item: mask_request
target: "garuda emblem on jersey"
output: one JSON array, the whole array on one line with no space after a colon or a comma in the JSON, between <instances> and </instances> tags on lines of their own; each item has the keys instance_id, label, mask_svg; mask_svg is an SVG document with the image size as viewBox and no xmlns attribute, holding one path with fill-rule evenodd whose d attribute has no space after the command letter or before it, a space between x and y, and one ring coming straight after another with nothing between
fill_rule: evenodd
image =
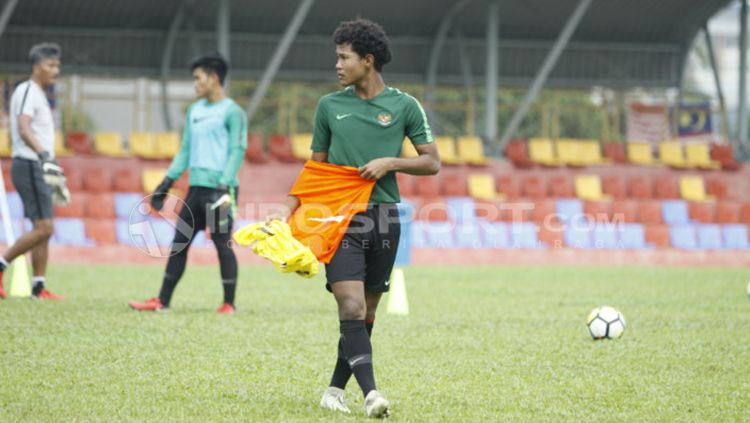
<instances>
[{"instance_id":1,"label":"garuda emblem on jersey","mask_svg":"<svg viewBox=\"0 0 750 423\"><path fill-rule=\"evenodd\" d=\"M389 125L392 121L392 115L388 112L381 112L377 115L377 119L381 125L385 126Z\"/></svg>"}]
</instances>

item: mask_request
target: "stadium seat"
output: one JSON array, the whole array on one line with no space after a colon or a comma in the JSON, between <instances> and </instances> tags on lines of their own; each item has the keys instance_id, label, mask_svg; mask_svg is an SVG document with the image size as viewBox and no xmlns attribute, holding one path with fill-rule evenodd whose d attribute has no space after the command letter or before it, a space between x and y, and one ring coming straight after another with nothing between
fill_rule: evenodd
<instances>
[{"instance_id":1,"label":"stadium seat","mask_svg":"<svg viewBox=\"0 0 750 423\"><path fill-rule=\"evenodd\" d=\"M504 222L508 222L512 223L517 222L531 222L535 205L533 203L523 202L506 202L498 204L497 220Z\"/></svg>"},{"instance_id":2,"label":"stadium seat","mask_svg":"<svg viewBox=\"0 0 750 423\"><path fill-rule=\"evenodd\" d=\"M68 218L81 218L85 216L85 206L87 199L87 194L82 192L77 192L71 195L71 202L65 207L54 206L54 217Z\"/></svg>"},{"instance_id":3,"label":"stadium seat","mask_svg":"<svg viewBox=\"0 0 750 423\"><path fill-rule=\"evenodd\" d=\"M475 204L474 199L467 197L450 197L446 200L450 211L448 215L452 216L454 222L461 224L472 224L476 223Z\"/></svg>"},{"instance_id":4,"label":"stadium seat","mask_svg":"<svg viewBox=\"0 0 750 423\"><path fill-rule=\"evenodd\" d=\"M570 225L565 227L564 235L565 245L572 248L579 249L591 249L593 246L591 230L590 227L578 225Z\"/></svg>"},{"instance_id":5,"label":"stadium seat","mask_svg":"<svg viewBox=\"0 0 750 423\"><path fill-rule=\"evenodd\" d=\"M580 226L581 223L586 221L583 209L583 203L578 199L561 199L555 201L555 212L557 216L564 224L571 225L576 225Z\"/></svg>"},{"instance_id":6,"label":"stadium seat","mask_svg":"<svg viewBox=\"0 0 750 423\"><path fill-rule=\"evenodd\" d=\"M161 183L164 178L166 174L166 169L162 168L145 168L142 172L142 180L143 184L142 188L142 192L149 194L153 193L156 187Z\"/></svg>"},{"instance_id":7,"label":"stadium seat","mask_svg":"<svg viewBox=\"0 0 750 423\"><path fill-rule=\"evenodd\" d=\"M715 215L714 204L709 202L696 202L692 201L688 203L688 214L691 221L693 221L707 224L715 222Z\"/></svg>"},{"instance_id":8,"label":"stadium seat","mask_svg":"<svg viewBox=\"0 0 750 423\"><path fill-rule=\"evenodd\" d=\"M292 134L291 141L292 151L295 158L304 161L311 159L312 155L312 134L310 133Z\"/></svg>"},{"instance_id":9,"label":"stadium seat","mask_svg":"<svg viewBox=\"0 0 750 423\"><path fill-rule=\"evenodd\" d=\"M248 142L247 148L245 153L245 157L248 162L260 164L267 163L269 159L264 150L263 146L263 142L261 138L258 134L252 133L248 133L247 144Z\"/></svg>"},{"instance_id":10,"label":"stadium seat","mask_svg":"<svg viewBox=\"0 0 750 423\"><path fill-rule=\"evenodd\" d=\"M711 201L715 200L715 197L707 195L702 177L692 175L688 176L686 175L680 177L679 181L680 193L682 199L693 201Z\"/></svg>"},{"instance_id":11,"label":"stadium seat","mask_svg":"<svg viewBox=\"0 0 750 423\"><path fill-rule=\"evenodd\" d=\"M54 220L55 231L54 236L56 243L64 245L77 246L92 246L95 244L86 237L84 222L82 219L76 218L59 218Z\"/></svg>"},{"instance_id":12,"label":"stadium seat","mask_svg":"<svg viewBox=\"0 0 750 423\"><path fill-rule=\"evenodd\" d=\"M116 234L115 221L111 219L87 219L85 222L85 231L86 237L96 243L96 245L108 245L117 243L117 238Z\"/></svg>"},{"instance_id":13,"label":"stadium seat","mask_svg":"<svg viewBox=\"0 0 750 423\"><path fill-rule=\"evenodd\" d=\"M2 159L2 172L4 185L6 192L11 192L16 191L14 186L12 182L11 169L11 165L12 161L9 159Z\"/></svg>"},{"instance_id":14,"label":"stadium seat","mask_svg":"<svg viewBox=\"0 0 750 423\"><path fill-rule=\"evenodd\" d=\"M142 188L141 173L132 167L123 167L115 170L113 174L113 190L116 192L141 192Z\"/></svg>"},{"instance_id":15,"label":"stadium seat","mask_svg":"<svg viewBox=\"0 0 750 423\"><path fill-rule=\"evenodd\" d=\"M416 207L416 212L415 219L423 221L434 221L439 222L455 220L451 213L452 211L444 198L436 197L426 199Z\"/></svg>"},{"instance_id":16,"label":"stadium seat","mask_svg":"<svg viewBox=\"0 0 750 423\"><path fill-rule=\"evenodd\" d=\"M407 138L404 138L404 139L401 150L401 157L405 158L409 158L418 157L418 154L419 155L411 141Z\"/></svg>"},{"instance_id":17,"label":"stadium seat","mask_svg":"<svg viewBox=\"0 0 750 423\"><path fill-rule=\"evenodd\" d=\"M718 161L712 160L710 156L710 149L708 143L688 143L685 149L687 166L704 169L719 169L722 164Z\"/></svg>"},{"instance_id":18,"label":"stadium seat","mask_svg":"<svg viewBox=\"0 0 750 423\"><path fill-rule=\"evenodd\" d=\"M671 225L678 225L691 223L690 222L687 204L684 200L668 200L666 201L661 201L662 215L664 223Z\"/></svg>"},{"instance_id":19,"label":"stadium seat","mask_svg":"<svg viewBox=\"0 0 750 423\"><path fill-rule=\"evenodd\" d=\"M146 132L132 132L129 136L128 142L131 155L146 159L156 159L160 157L156 149L156 136L154 133Z\"/></svg>"},{"instance_id":20,"label":"stadium seat","mask_svg":"<svg viewBox=\"0 0 750 423\"><path fill-rule=\"evenodd\" d=\"M454 172L452 173L447 173L441 177L441 195L448 196L467 196L471 187L467 188L467 178L465 173L461 172Z\"/></svg>"},{"instance_id":21,"label":"stadium seat","mask_svg":"<svg viewBox=\"0 0 750 423\"><path fill-rule=\"evenodd\" d=\"M580 166L584 165L581 159L581 155L579 150L580 142L574 139L564 139L562 138L557 140L555 145L556 149L556 159L559 164L574 166Z\"/></svg>"},{"instance_id":22,"label":"stadium seat","mask_svg":"<svg viewBox=\"0 0 750 423\"><path fill-rule=\"evenodd\" d=\"M575 198L575 191L572 180L569 175L557 175L550 178L549 184L550 196L558 198Z\"/></svg>"},{"instance_id":23,"label":"stadium seat","mask_svg":"<svg viewBox=\"0 0 750 423\"><path fill-rule=\"evenodd\" d=\"M584 165L607 165L612 163L612 161L603 157L602 154L602 149L600 143L596 140L580 140L578 145L579 159L580 163Z\"/></svg>"},{"instance_id":24,"label":"stadium seat","mask_svg":"<svg viewBox=\"0 0 750 423\"><path fill-rule=\"evenodd\" d=\"M59 131L55 131L55 146L54 148L56 157L65 157L73 155L73 152L66 147L64 135Z\"/></svg>"},{"instance_id":25,"label":"stadium seat","mask_svg":"<svg viewBox=\"0 0 750 423\"><path fill-rule=\"evenodd\" d=\"M634 223L627 223L619 226L619 243L623 249L648 249L649 247L646 242L646 233L645 228L642 224Z\"/></svg>"},{"instance_id":26,"label":"stadium seat","mask_svg":"<svg viewBox=\"0 0 750 423\"><path fill-rule=\"evenodd\" d=\"M8 130L4 128L4 129L0 130L0 157L6 158L11 156L11 143L10 136Z\"/></svg>"},{"instance_id":27,"label":"stadium seat","mask_svg":"<svg viewBox=\"0 0 750 423\"><path fill-rule=\"evenodd\" d=\"M158 218L151 218L147 220L153 232L154 238L158 246L163 247L167 247L171 245L175 236L175 226L170 222L164 219Z\"/></svg>"},{"instance_id":28,"label":"stadium seat","mask_svg":"<svg viewBox=\"0 0 750 423\"><path fill-rule=\"evenodd\" d=\"M155 153L158 158L167 159L171 159L175 157L179 151L180 147L180 135L176 132L161 132L156 134L155 141Z\"/></svg>"},{"instance_id":29,"label":"stadium seat","mask_svg":"<svg viewBox=\"0 0 750 423\"><path fill-rule=\"evenodd\" d=\"M546 182L542 177L538 176L526 176L521 178L521 183L522 193L524 197L535 199L546 198L548 194Z\"/></svg>"},{"instance_id":30,"label":"stadium seat","mask_svg":"<svg viewBox=\"0 0 750 423\"><path fill-rule=\"evenodd\" d=\"M611 201L593 201L587 200L583 202L583 210L584 214L589 218L587 219L597 222L610 222L612 219L611 207L612 203Z\"/></svg>"},{"instance_id":31,"label":"stadium seat","mask_svg":"<svg viewBox=\"0 0 750 423\"><path fill-rule=\"evenodd\" d=\"M646 142L631 142L633 141L627 143L627 156L630 163L638 165L651 165L655 164L651 144Z\"/></svg>"},{"instance_id":32,"label":"stadium seat","mask_svg":"<svg viewBox=\"0 0 750 423\"><path fill-rule=\"evenodd\" d=\"M76 192L80 191L84 189L83 184L83 173L81 169L77 166L73 166L68 162L63 160L59 160L60 164L64 171L66 179L66 184L68 188L71 192Z\"/></svg>"},{"instance_id":33,"label":"stadium seat","mask_svg":"<svg viewBox=\"0 0 750 423\"><path fill-rule=\"evenodd\" d=\"M706 193L718 199L724 199L728 197L729 188L727 182L723 177L719 176L715 176L711 177L705 177L706 189Z\"/></svg>"},{"instance_id":34,"label":"stadium seat","mask_svg":"<svg viewBox=\"0 0 750 423\"><path fill-rule=\"evenodd\" d=\"M544 138L533 138L528 141L529 158L532 162L546 166L556 166L560 165L556 155L555 147L551 139Z\"/></svg>"},{"instance_id":35,"label":"stadium seat","mask_svg":"<svg viewBox=\"0 0 750 423\"><path fill-rule=\"evenodd\" d=\"M463 223L458 223L455 227L454 232L455 242L455 246L459 248L483 248L483 240L480 234L480 229L477 222L465 222Z\"/></svg>"},{"instance_id":36,"label":"stadium seat","mask_svg":"<svg viewBox=\"0 0 750 423\"><path fill-rule=\"evenodd\" d=\"M509 230L509 224L502 222L479 222L480 235L483 239L483 245L487 248L508 248L511 246Z\"/></svg>"},{"instance_id":37,"label":"stadium seat","mask_svg":"<svg viewBox=\"0 0 750 423\"><path fill-rule=\"evenodd\" d=\"M620 249L622 244L618 239L619 233L621 232L618 226L613 224L596 224L591 231L591 248L600 249Z\"/></svg>"},{"instance_id":38,"label":"stadium seat","mask_svg":"<svg viewBox=\"0 0 750 423\"><path fill-rule=\"evenodd\" d=\"M109 168L105 167L90 167L82 171L83 189L91 193L103 193L112 191L112 175Z\"/></svg>"},{"instance_id":39,"label":"stadium seat","mask_svg":"<svg viewBox=\"0 0 750 423\"><path fill-rule=\"evenodd\" d=\"M743 224L728 224L722 226L722 236L724 243L724 247L728 249L750 249L750 244L748 241L748 227Z\"/></svg>"},{"instance_id":40,"label":"stadium seat","mask_svg":"<svg viewBox=\"0 0 750 423\"><path fill-rule=\"evenodd\" d=\"M85 211L85 215L87 218L98 219L111 219L115 217L115 208L113 196L111 193L99 193L97 194L93 194L88 196L84 207Z\"/></svg>"},{"instance_id":41,"label":"stadium seat","mask_svg":"<svg viewBox=\"0 0 750 423\"><path fill-rule=\"evenodd\" d=\"M726 201L721 201L716 204L715 213L715 222L722 224L735 224L740 222L740 207L738 203Z\"/></svg>"},{"instance_id":42,"label":"stadium seat","mask_svg":"<svg viewBox=\"0 0 750 423\"><path fill-rule=\"evenodd\" d=\"M126 157L127 155L126 151L125 151L121 134L116 132L97 132L94 137L94 151L98 154L110 157Z\"/></svg>"},{"instance_id":43,"label":"stadium seat","mask_svg":"<svg viewBox=\"0 0 750 423\"><path fill-rule=\"evenodd\" d=\"M490 160L485 155L483 143L481 138L474 136L464 136L457 139L457 152L459 160L465 163L472 165L484 166L490 164Z\"/></svg>"},{"instance_id":44,"label":"stadium seat","mask_svg":"<svg viewBox=\"0 0 750 423\"><path fill-rule=\"evenodd\" d=\"M566 246L564 228L559 226L552 226L541 224L538 228L538 232L537 237L540 244L539 248L548 248L559 249Z\"/></svg>"},{"instance_id":45,"label":"stadium seat","mask_svg":"<svg viewBox=\"0 0 750 423\"><path fill-rule=\"evenodd\" d=\"M718 250L723 248L721 229L721 226L716 224L701 224L696 226L697 247L700 249L709 250Z\"/></svg>"},{"instance_id":46,"label":"stadium seat","mask_svg":"<svg viewBox=\"0 0 750 423\"><path fill-rule=\"evenodd\" d=\"M515 222L509 226L510 230L511 248L533 249L537 249L541 247L537 234L537 226L533 223L521 222L519 223Z\"/></svg>"},{"instance_id":47,"label":"stadium seat","mask_svg":"<svg viewBox=\"0 0 750 423\"><path fill-rule=\"evenodd\" d=\"M396 177L399 190L401 196L412 196L416 194L416 190L417 178L416 176L400 172L396 172Z\"/></svg>"},{"instance_id":48,"label":"stadium seat","mask_svg":"<svg viewBox=\"0 0 750 423\"><path fill-rule=\"evenodd\" d=\"M529 154L526 141L519 139L512 139L508 144L506 150L506 157L512 162L514 166L521 168L526 168L530 167L534 164L529 157Z\"/></svg>"},{"instance_id":49,"label":"stadium seat","mask_svg":"<svg viewBox=\"0 0 750 423\"><path fill-rule=\"evenodd\" d=\"M574 180L575 182L575 190L577 198L588 200L599 200L608 199L608 197L603 193L601 180L598 175L576 175Z\"/></svg>"},{"instance_id":50,"label":"stadium seat","mask_svg":"<svg viewBox=\"0 0 750 423\"><path fill-rule=\"evenodd\" d=\"M128 219L117 219L115 222L115 231L117 243L124 245L134 246L136 244L131 236L130 231L130 225Z\"/></svg>"},{"instance_id":51,"label":"stadium seat","mask_svg":"<svg viewBox=\"0 0 750 423\"><path fill-rule=\"evenodd\" d=\"M671 245L675 248L690 250L698 249L698 245L695 226L691 224L681 224L677 225L669 225L670 241Z\"/></svg>"},{"instance_id":52,"label":"stadium seat","mask_svg":"<svg viewBox=\"0 0 750 423\"><path fill-rule=\"evenodd\" d=\"M139 193L115 193L113 196L113 205L115 216L118 218L128 218L133 210L145 197Z\"/></svg>"},{"instance_id":53,"label":"stadium seat","mask_svg":"<svg viewBox=\"0 0 750 423\"><path fill-rule=\"evenodd\" d=\"M68 132L66 135L66 142L68 147L74 154L79 155L88 155L93 153L93 151L90 138L88 134L84 132Z\"/></svg>"},{"instance_id":54,"label":"stadium seat","mask_svg":"<svg viewBox=\"0 0 750 423\"><path fill-rule=\"evenodd\" d=\"M268 148L271 156L283 162L297 162L298 160L293 153L290 139L285 135L275 134L268 137Z\"/></svg>"},{"instance_id":55,"label":"stadium seat","mask_svg":"<svg viewBox=\"0 0 750 423\"><path fill-rule=\"evenodd\" d=\"M425 231L423 226L423 222L419 221L414 221L409 227L410 245L411 243L412 248L423 248L427 247L427 243Z\"/></svg>"},{"instance_id":56,"label":"stadium seat","mask_svg":"<svg viewBox=\"0 0 750 423\"><path fill-rule=\"evenodd\" d=\"M681 198L680 193L678 181L670 175L663 175L656 178L654 183L655 193L656 198L667 199L676 199Z\"/></svg>"},{"instance_id":57,"label":"stadium seat","mask_svg":"<svg viewBox=\"0 0 750 423\"><path fill-rule=\"evenodd\" d=\"M644 175L629 177L628 184L628 197L638 199L649 199L653 198L653 188L649 178Z\"/></svg>"},{"instance_id":58,"label":"stadium seat","mask_svg":"<svg viewBox=\"0 0 750 423\"><path fill-rule=\"evenodd\" d=\"M429 198L438 196L440 191L440 180L438 175L432 175L428 176L423 176L419 178L416 184L416 195Z\"/></svg>"},{"instance_id":59,"label":"stadium seat","mask_svg":"<svg viewBox=\"0 0 750 423\"><path fill-rule=\"evenodd\" d=\"M454 138L445 136L435 137L435 141L438 148L441 162L445 164L452 165L461 163L457 152Z\"/></svg>"},{"instance_id":60,"label":"stadium seat","mask_svg":"<svg viewBox=\"0 0 750 423\"><path fill-rule=\"evenodd\" d=\"M603 194L611 197L617 199L621 199L626 198L626 187L625 183L624 178L619 175L606 175L601 178L601 182L602 190Z\"/></svg>"},{"instance_id":61,"label":"stadium seat","mask_svg":"<svg viewBox=\"0 0 750 423\"><path fill-rule=\"evenodd\" d=\"M647 244L653 246L657 248L667 248L671 247L671 237L670 233L669 226L665 225L646 225L645 228L645 239Z\"/></svg>"},{"instance_id":62,"label":"stadium seat","mask_svg":"<svg viewBox=\"0 0 750 423\"><path fill-rule=\"evenodd\" d=\"M552 223L557 222L557 214L556 205L557 201L553 199L541 199L534 201L533 208L531 211L531 216L533 221L541 223Z\"/></svg>"},{"instance_id":63,"label":"stadium seat","mask_svg":"<svg viewBox=\"0 0 750 423\"><path fill-rule=\"evenodd\" d=\"M11 228L13 232L14 236L14 240L17 240L21 235L23 233L22 228L22 223L25 221L18 219L11 219ZM8 245L6 237L6 233L4 227L0 232L0 244Z\"/></svg>"},{"instance_id":64,"label":"stadium seat","mask_svg":"<svg viewBox=\"0 0 750 423\"><path fill-rule=\"evenodd\" d=\"M624 144L619 142L607 142L602 144L602 150L604 158L611 162L620 164L627 163L627 156Z\"/></svg>"},{"instance_id":65,"label":"stadium seat","mask_svg":"<svg viewBox=\"0 0 750 423\"><path fill-rule=\"evenodd\" d=\"M659 159L662 164L676 168L685 168L689 167L684 154L683 147L680 141L662 141L659 145Z\"/></svg>"},{"instance_id":66,"label":"stadium seat","mask_svg":"<svg viewBox=\"0 0 750 423\"><path fill-rule=\"evenodd\" d=\"M745 202L740 205L739 215L739 219L740 223L744 223L750 225L750 203Z\"/></svg>"},{"instance_id":67,"label":"stadium seat","mask_svg":"<svg viewBox=\"0 0 750 423\"><path fill-rule=\"evenodd\" d=\"M490 200L500 200L506 197L502 194L498 194L496 190L494 178L490 173L483 173L481 174L476 173L468 175L468 192L471 197L479 199Z\"/></svg>"},{"instance_id":68,"label":"stadium seat","mask_svg":"<svg viewBox=\"0 0 750 423\"><path fill-rule=\"evenodd\" d=\"M521 192L518 180L515 176L508 174L503 175L496 176L495 183L496 191L501 194L505 196L505 198L509 200L513 200L517 199L521 196Z\"/></svg>"},{"instance_id":69,"label":"stadium seat","mask_svg":"<svg viewBox=\"0 0 750 423\"><path fill-rule=\"evenodd\" d=\"M663 223L663 217L662 204L658 201L642 201L638 203L638 222L648 225L660 224Z\"/></svg>"},{"instance_id":70,"label":"stadium seat","mask_svg":"<svg viewBox=\"0 0 750 423\"><path fill-rule=\"evenodd\" d=\"M736 160L734 155L734 151L732 146L723 144L711 144L711 158L719 162L723 170L736 170L740 168L740 164Z\"/></svg>"},{"instance_id":71,"label":"stadium seat","mask_svg":"<svg viewBox=\"0 0 750 423\"><path fill-rule=\"evenodd\" d=\"M453 224L449 222L425 221L421 223L426 236L426 247L433 248L451 248L455 247L455 243L453 231Z\"/></svg>"}]
</instances>

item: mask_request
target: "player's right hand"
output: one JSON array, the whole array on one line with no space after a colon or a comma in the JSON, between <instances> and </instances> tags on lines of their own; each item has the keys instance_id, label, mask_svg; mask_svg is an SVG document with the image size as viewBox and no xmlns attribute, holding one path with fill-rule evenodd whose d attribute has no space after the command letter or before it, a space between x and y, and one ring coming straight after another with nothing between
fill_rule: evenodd
<instances>
[{"instance_id":1,"label":"player's right hand","mask_svg":"<svg viewBox=\"0 0 750 423\"><path fill-rule=\"evenodd\" d=\"M39 157L44 179L49 184L55 186L55 185L64 184L65 181L64 170L54 158L53 159L48 151L44 151L38 155Z\"/></svg>"},{"instance_id":2,"label":"player's right hand","mask_svg":"<svg viewBox=\"0 0 750 423\"><path fill-rule=\"evenodd\" d=\"M152 195L150 200L152 208L158 211L162 209L168 192L174 182L174 180L166 176L161 183L157 187Z\"/></svg>"}]
</instances>

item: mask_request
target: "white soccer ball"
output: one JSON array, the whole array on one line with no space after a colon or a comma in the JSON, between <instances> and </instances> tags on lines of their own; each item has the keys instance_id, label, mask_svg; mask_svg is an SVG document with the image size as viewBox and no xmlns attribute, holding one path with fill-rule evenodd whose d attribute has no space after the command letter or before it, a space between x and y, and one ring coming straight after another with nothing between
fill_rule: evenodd
<instances>
[{"instance_id":1,"label":"white soccer ball","mask_svg":"<svg viewBox=\"0 0 750 423\"><path fill-rule=\"evenodd\" d=\"M607 339L615 339L621 337L626 326L626 322L624 316L617 310L608 306L596 307L588 316L587 321L589 332L594 340Z\"/></svg>"}]
</instances>

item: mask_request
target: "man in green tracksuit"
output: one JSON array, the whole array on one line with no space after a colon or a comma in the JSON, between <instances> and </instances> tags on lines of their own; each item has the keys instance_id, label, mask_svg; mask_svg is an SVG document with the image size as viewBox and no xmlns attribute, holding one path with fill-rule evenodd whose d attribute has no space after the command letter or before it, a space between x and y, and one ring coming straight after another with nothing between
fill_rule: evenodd
<instances>
[{"instance_id":1,"label":"man in green tracksuit","mask_svg":"<svg viewBox=\"0 0 750 423\"><path fill-rule=\"evenodd\" d=\"M238 174L247 145L247 115L232 99L226 97L223 85L229 67L222 57L216 54L198 58L191 65L194 87L199 100L191 105L187 112L180 151L173 160L162 183L157 187L151 199L151 206L160 211L168 192L174 181L188 168L190 186L184 205L180 212L171 251L159 296L142 302L133 301L129 303L131 308L141 311L155 311L168 308L172 294L185 269L188 250L197 232L204 229L210 230L212 240L218 252L224 295L223 303L217 312L228 315L235 311L234 301L238 270L237 260L230 242L238 184Z\"/></svg>"}]
</instances>

